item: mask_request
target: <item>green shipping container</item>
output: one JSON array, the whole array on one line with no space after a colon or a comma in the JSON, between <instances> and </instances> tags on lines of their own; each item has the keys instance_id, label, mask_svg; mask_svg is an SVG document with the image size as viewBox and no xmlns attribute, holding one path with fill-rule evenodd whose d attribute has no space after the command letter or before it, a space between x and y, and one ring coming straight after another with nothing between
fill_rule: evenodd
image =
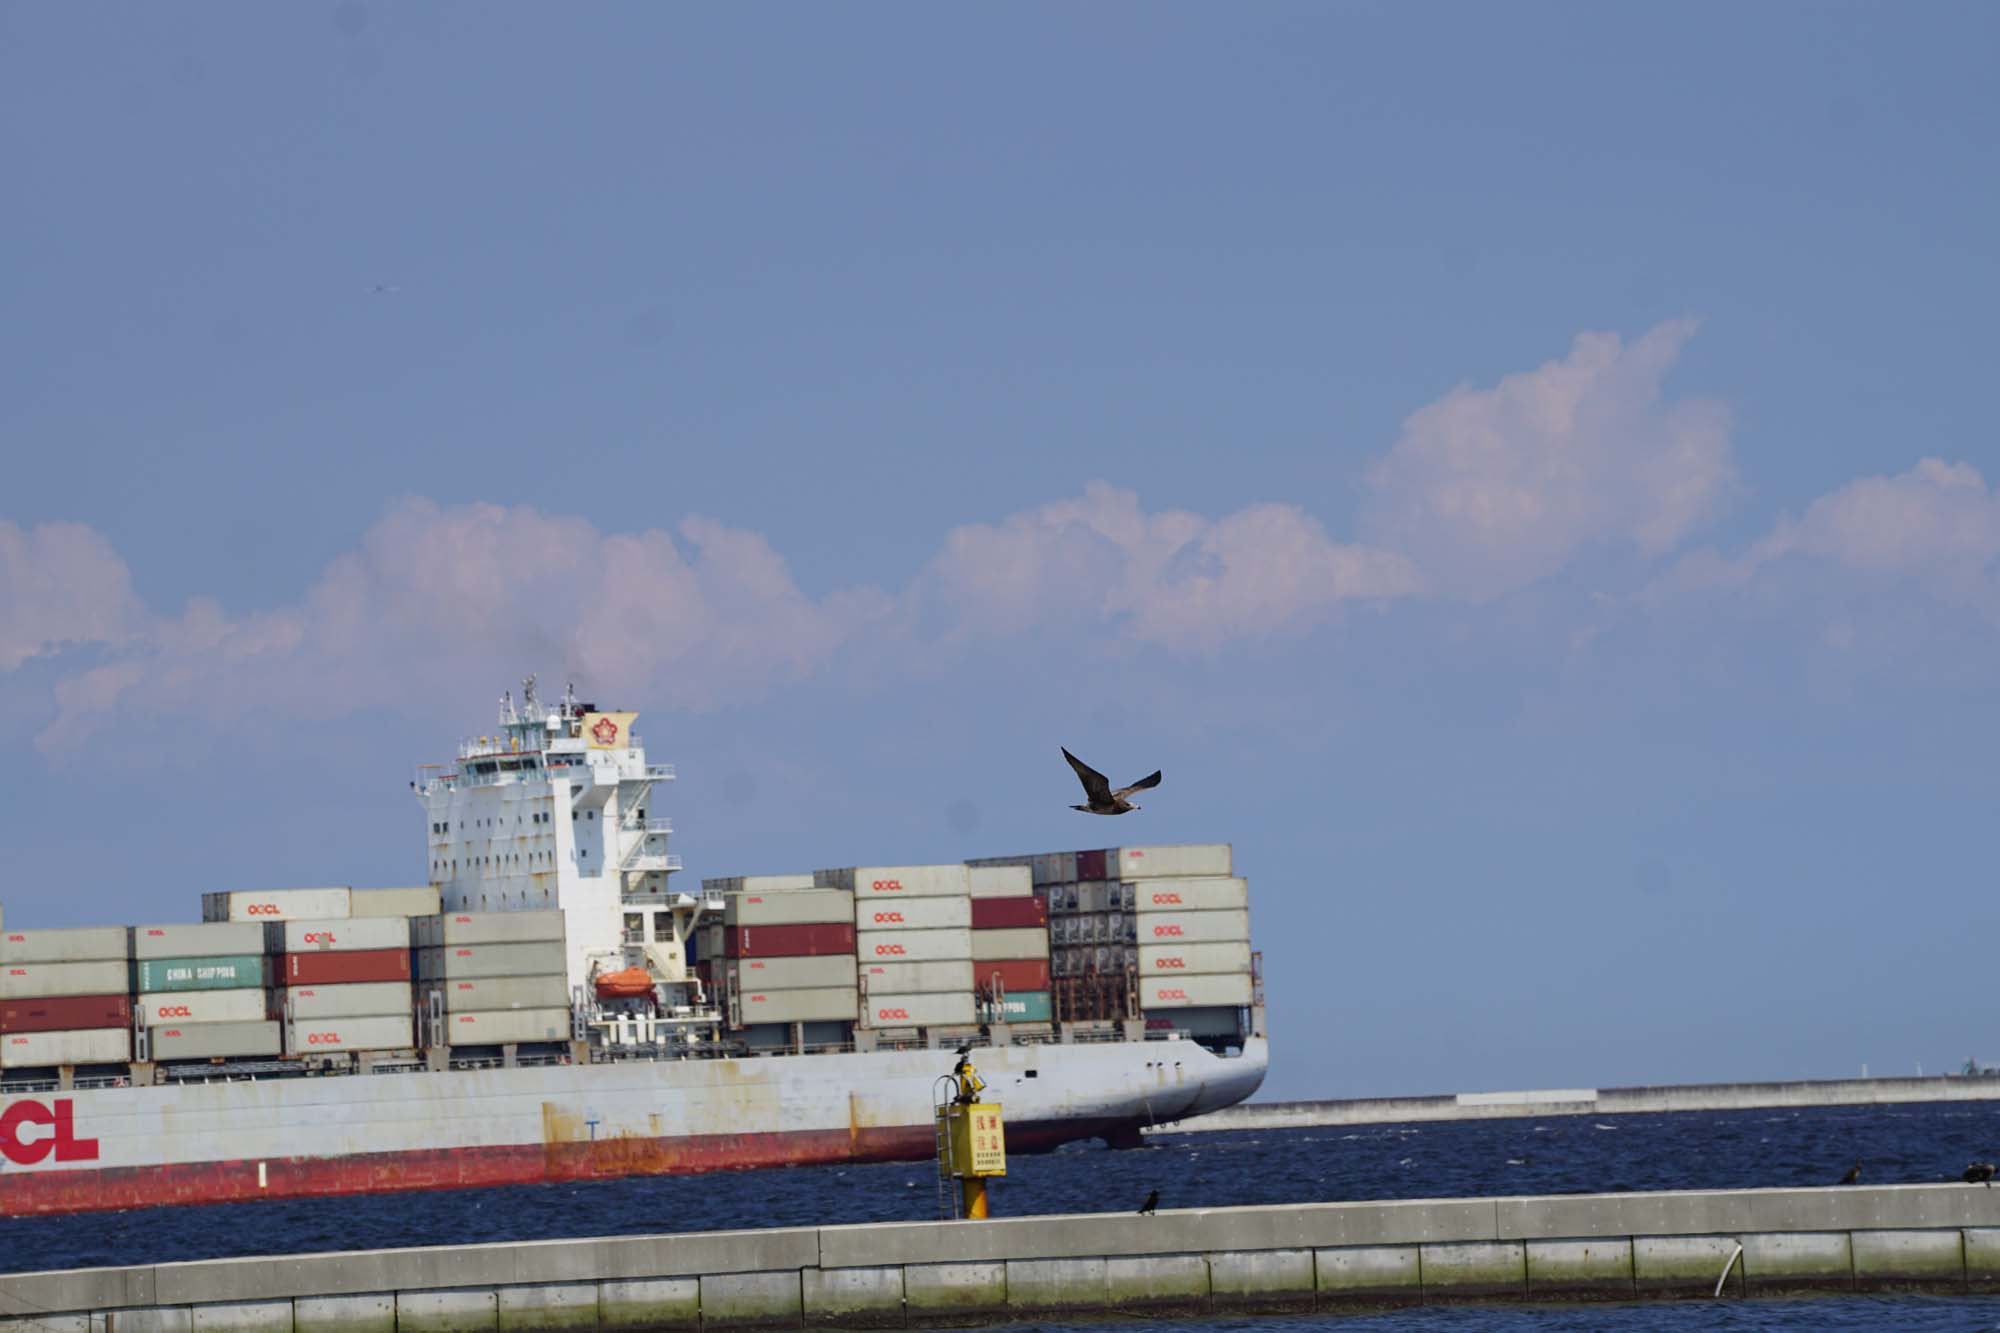
<instances>
[{"instance_id":1,"label":"green shipping container","mask_svg":"<svg viewBox=\"0 0 2000 1333\"><path fill-rule=\"evenodd\" d=\"M1011 1022L1046 1022L1051 1020L1051 1005L1049 992L1019 992L1006 994L1002 1002L999 1021Z\"/></svg>"},{"instance_id":2,"label":"green shipping container","mask_svg":"<svg viewBox=\"0 0 2000 1333\"><path fill-rule=\"evenodd\" d=\"M141 960L134 965L135 989L139 993L256 988L268 985L267 959L262 955L236 955L186 959Z\"/></svg>"}]
</instances>

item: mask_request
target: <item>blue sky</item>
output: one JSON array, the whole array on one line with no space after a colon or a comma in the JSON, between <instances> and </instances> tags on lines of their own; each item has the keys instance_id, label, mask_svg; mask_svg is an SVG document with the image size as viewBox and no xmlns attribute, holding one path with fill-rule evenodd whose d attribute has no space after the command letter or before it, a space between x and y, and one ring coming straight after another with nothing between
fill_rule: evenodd
<instances>
[{"instance_id":1,"label":"blue sky","mask_svg":"<svg viewBox=\"0 0 2000 1333\"><path fill-rule=\"evenodd\" d=\"M1302 1096L1914 1071L2000 1055L1983 959L2000 920L1989 885L2000 536L1990 392L2000 207L1991 7L1406 5L732 11L356 5L0 6L0 247L0 715L10 924L186 917L203 890L294 883L400 884L422 874L422 823L405 787L530 670L642 711L641 733L683 776L672 805L690 874L741 873L1143 841L1230 840L1250 881L1277 1042L1269 1095ZM1061 743L1117 775L1167 770L1145 811L1113 823L1073 814Z\"/></svg>"}]
</instances>

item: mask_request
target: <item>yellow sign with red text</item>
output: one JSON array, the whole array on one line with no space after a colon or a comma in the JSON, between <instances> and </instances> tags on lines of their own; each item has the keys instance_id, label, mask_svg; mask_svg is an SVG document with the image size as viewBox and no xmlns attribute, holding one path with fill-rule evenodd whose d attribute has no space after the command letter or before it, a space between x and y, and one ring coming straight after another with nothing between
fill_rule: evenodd
<instances>
[{"instance_id":1,"label":"yellow sign with red text","mask_svg":"<svg viewBox=\"0 0 2000 1333\"><path fill-rule=\"evenodd\" d=\"M1006 1174L1006 1160L1001 1109L998 1104L976 1103L971 1105L955 1104L946 1108L951 1156L951 1174L962 1177L1002 1176Z\"/></svg>"},{"instance_id":2,"label":"yellow sign with red text","mask_svg":"<svg viewBox=\"0 0 2000 1333\"><path fill-rule=\"evenodd\" d=\"M608 750L628 748L631 744L631 728L637 716L637 712L590 712L583 716L581 727L582 735L591 749Z\"/></svg>"}]
</instances>

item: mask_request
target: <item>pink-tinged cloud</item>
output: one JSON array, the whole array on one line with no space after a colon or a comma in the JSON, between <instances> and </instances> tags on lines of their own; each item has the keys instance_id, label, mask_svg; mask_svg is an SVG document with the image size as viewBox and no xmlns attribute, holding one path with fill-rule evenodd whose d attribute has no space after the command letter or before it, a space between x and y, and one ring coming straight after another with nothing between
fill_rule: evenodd
<instances>
[{"instance_id":1,"label":"pink-tinged cloud","mask_svg":"<svg viewBox=\"0 0 2000 1333\"><path fill-rule=\"evenodd\" d=\"M1375 544L1406 553L1439 591L1486 598L1549 576L1591 545L1622 541L1651 556L1669 551L1722 503L1735 481L1726 411L1713 401L1665 399L1662 385L1696 326L1691 320L1661 324L1628 345L1613 333L1578 335L1567 359L1503 378L1493 389L1458 388L1408 417L1396 445L1369 475L1373 493L1362 531Z\"/></svg>"},{"instance_id":2,"label":"pink-tinged cloud","mask_svg":"<svg viewBox=\"0 0 2000 1333\"><path fill-rule=\"evenodd\" d=\"M0 519L0 672L14 669L30 659L68 645L107 643L126 637L139 619L140 607L132 591L129 570L107 540L87 526L76 523L46 523L28 529Z\"/></svg>"},{"instance_id":3,"label":"pink-tinged cloud","mask_svg":"<svg viewBox=\"0 0 2000 1333\"><path fill-rule=\"evenodd\" d=\"M1784 518L1751 552L1751 562L1761 564L1795 554L1815 557L1861 571L1923 575L1935 578L1983 577L2000 549L2000 501L1977 469L1964 462L1953 464L1928 457L1898 476L1861 478L1815 500L1799 519Z\"/></svg>"},{"instance_id":4,"label":"pink-tinged cloud","mask_svg":"<svg viewBox=\"0 0 2000 1333\"><path fill-rule=\"evenodd\" d=\"M954 528L918 589L921 600L945 608L954 635L1019 633L1036 625L1078 619L1097 622L1105 639L1117 636L1189 653L1211 652L1233 640L1302 631L1322 622L1342 602L1409 597L1423 585L1407 560L1393 552L1335 542L1302 508L1260 503L1215 520L1184 511L1145 512L1134 493L1094 482L1081 498L1058 501L991 523Z\"/></svg>"},{"instance_id":5,"label":"pink-tinged cloud","mask_svg":"<svg viewBox=\"0 0 2000 1333\"><path fill-rule=\"evenodd\" d=\"M450 699L469 681L528 664L558 667L593 690L693 707L813 670L862 627L890 612L890 599L863 589L816 601L802 594L764 538L696 518L682 524L680 541L666 533L604 534L585 520L487 504L447 508L416 499L399 504L366 533L356 550L336 558L298 603L235 619L209 600L196 600L177 619L156 621L129 654L64 682L58 689L59 717L44 736L74 738L118 708L236 715L261 710L308 717Z\"/></svg>"}]
</instances>

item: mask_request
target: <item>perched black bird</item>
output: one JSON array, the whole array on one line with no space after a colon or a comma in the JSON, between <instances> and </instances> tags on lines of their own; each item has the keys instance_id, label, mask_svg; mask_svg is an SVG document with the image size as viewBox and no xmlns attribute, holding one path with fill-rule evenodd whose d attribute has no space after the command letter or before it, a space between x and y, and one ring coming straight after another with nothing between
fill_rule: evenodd
<instances>
[{"instance_id":1,"label":"perched black bird","mask_svg":"<svg viewBox=\"0 0 2000 1333\"><path fill-rule=\"evenodd\" d=\"M1962 1177L1965 1182L1985 1184L1990 1189L1996 1170L1994 1163L1974 1162L1967 1167Z\"/></svg>"},{"instance_id":2,"label":"perched black bird","mask_svg":"<svg viewBox=\"0 0 2000 1333\"><path fill-rule=\"evenodd\" d=\"M1134 792L1155 787L1162 781L1162 772L1158 771L1126 787L1115 790L1110 789L1107 779L1063 748L1062 752L1082 783L1089 804L1071 805L1072 809L1088 813L1111 816L1142 808L1124 799Z\"/></svg>"},{"instance_id":3,"label":"perched black bird","mask_svg":"<svg viewBox=\"0 0 2000 1333\"><path fill-rule=\"evenodd\" d=\"M1845 1174L1838 1183L1843 1186L1857 1184L1860 1180L1862 1173L1862 1162L1858 1160Z\"/></svg>"},{"instance_id":4,"label":"perched black bird","mask_svg":"<svg viewBox=\"0 0 2000 1333\"><path fill-rule=\"evenodd\" d=\"M1149 1215L1155 1213L1159 1199L1159 1193L1158 1189L1152 1189L1138 1211L1139 1215Z\"/></svg>"}]
</instances>

